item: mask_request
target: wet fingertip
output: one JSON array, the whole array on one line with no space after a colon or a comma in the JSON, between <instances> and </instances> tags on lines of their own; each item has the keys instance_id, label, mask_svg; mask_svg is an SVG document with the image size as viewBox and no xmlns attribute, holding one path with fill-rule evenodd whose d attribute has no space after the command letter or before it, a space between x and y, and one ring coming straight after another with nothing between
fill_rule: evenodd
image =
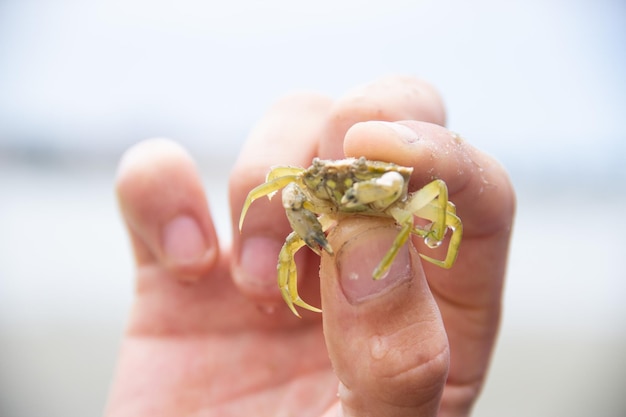
<instances>
[{"instance_id":1,"label":"wet fingertip","mask_svg":"<svg viewBox=\"0 0 626 417\"><path fill-rule=\"evenodd\" d=\"M408 120L394 122L384 122L380 121L359 123L352 128L346 136L345 147L346 155L355 157L364 156L369 159L391 162L404 166L411 166L416 168L413 175L416 179L441 178L454 179L458 177L466 178L467 170L474 168L471 162L472 147L457 134L439 125L432 123Z\"/></svg>"},{"instance_id":2,"label":"wet fingertip","mask_svg":"<svg viewBox=\"0 0 626 417\"><path fill-rule=\"evenodd\" d=\"M398 140L404 143L409 143L409 144L417 142L421 140L421 135L406 122L399 121L395 122L379 121L375 121L367 123L369 125L364 127L374 130L378 135L384 138L388 138L390 140Z\"/></svg>"},{"instance_id":3,"label":"wet fingertip","mask_svg":"<svg viewBox=\"0 0 626 417\"><path fill-rule=\"evenodd\" d=\"M415 143L421 140L421 136L413 129L406 124L399 122L380 122L384 123L383 127L389 129L396 134L396 138L400 140L404 143L411 144Z\"/></svg>"},{"instance_id":4,"label":"wet fingertip","mask_svg":"<svg viewBox=\"0 0 626 417\"><path fill-rule=\"evenodd\" d=\"M344 151L347 156L357 157L364 156L369 159L374 160L382 160L393 162L399 159L406 158L407 154L414 153L416 144L422 141L422 136L415 130L406 124L399 122L369 121L355 124L350 128L346 134L344 142Z\"/></svg>"}]
</instances>

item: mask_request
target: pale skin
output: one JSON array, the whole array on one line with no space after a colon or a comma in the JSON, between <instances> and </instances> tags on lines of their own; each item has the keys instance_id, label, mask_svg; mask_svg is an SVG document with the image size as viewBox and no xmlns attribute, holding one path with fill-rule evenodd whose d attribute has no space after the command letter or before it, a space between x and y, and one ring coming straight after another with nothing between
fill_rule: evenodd
<instances>
[{"instance_id":1,"label":"pale skin","mask_svg":"<svg viewBox=\"0 0 626 417\"><path fill-rule=\"evenodd\" d=\"M220 245L212 222L229 220L212 218L194 161L181 147L168 140L148 140L128 150L120 165L116 186L121 210L130 235L136 262L136 292L105 416L391 416L468 416L483 384L498 328L503 280L515 206L514 193L506 172L497 162L444 128L445 114L440 97L428 83L408 77L388 77L357 88L336 100L306 92L286 97L272 106L249 136L229 177L233 245ZM385 280L353 280L355 270L363 266L363 251L386 251L398 231L391 220L354 218L342 221L328 236L335 254L322 253L321 259L306 247L297 255L299 291L303 298L324 310L322 314L301 310L302 319L295 317L282 300L276 280L277 255L290 229L279 198L258 200L249 210L241 235L237 227L244 199L252 188L263 182L270 167L277 165L309 166L313 157L328 159L363 156L414 168L409 189L414 191L436 177L445 181L465 229L456 264L449 270L422 261L418 252L441 258L446 248L431 250L416 238L398 256Z\"/></svg>"}]
</instances>

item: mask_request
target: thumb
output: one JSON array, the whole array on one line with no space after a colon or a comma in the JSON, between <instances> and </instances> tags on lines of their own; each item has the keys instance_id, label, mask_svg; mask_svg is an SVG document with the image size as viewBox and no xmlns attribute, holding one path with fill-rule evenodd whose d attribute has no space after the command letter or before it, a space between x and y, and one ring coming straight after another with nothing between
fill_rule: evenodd
<instances>
[{"instance_id":1,"label":"thumb","mask_svg":"<svg viewBox=\"0 0 626 417\"><path fill-rule=\"evenodd\" d=\"M394 223L383 219L348 218L341 222L329 235L329 241L337 254L333 257L324 254L321 267L321 277L324 331L329 354L340 383L339 394L344 416L436 416L449 367L449 351L447 338L437 306L428 288L418 255L409 242L400 249L387 275L379 281L372 280L372 272L389 249L398 231Z\"/></svg>"}]
</instances>

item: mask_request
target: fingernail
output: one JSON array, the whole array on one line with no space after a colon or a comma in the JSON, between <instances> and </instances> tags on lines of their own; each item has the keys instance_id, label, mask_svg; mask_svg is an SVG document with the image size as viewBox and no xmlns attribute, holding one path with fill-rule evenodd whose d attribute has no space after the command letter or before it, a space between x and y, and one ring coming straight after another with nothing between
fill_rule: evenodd
<instances>
[{"instance_id":1,"label":"fingernail","mask_svg":"<svg viewBox=\"0 0 626 417\"><path fill-rule=\"evenodd\" d=\"M419 136L416 131L405 125L401 123L395 122L388 122L382 121L377 123L383 124L390 129L393 130L396 135L401 139L407 143L413 143L419 141Z\"/></svg>"},{"instance_id":2,"label":"fingernail","mask_svg":"<svg viewBox=\"0 0 626 417\"><path fill-rule=\"evenodd\" d=\"M265 291L269 290L274 291L279 291L276 283L277 275L276 269L279 253L283 243L271 238L265 237L249 237L242 243L242 247L239 262L240 267L236 278L239 283L258 290Z\"/></svg>"},{"instance_id":3,"label":"fingernail","mask_svg":"<svg viewBox=\"0 0 626 417\"><path fill-rule=\"evenodd\" d=\"M412 275L412 270L408 245L406 244L400 249L387 274L381 280L374 280L372 276L374 270L391 247L398 232L396 228L381 227L367 230L355 236L345 243L338 253L337 262L340 284L344 294L349 302L355 304L373 298L402 283L411 279Z\"/></svg>"},{"instance_id":4,"label":"fingernail","mask_svg":"<svg viewBox=\"0 0 626 417\"><path fill-rule=\"evenodd\" d=\"M194 218L186 215L182 215L174 218L163 227L162 236L162 249L166 258L172 263L180 265L186 265L191 264L201 259L205 254L207 250L205 239L203 234L198 224Z\"/></svg>"}]
</instances>

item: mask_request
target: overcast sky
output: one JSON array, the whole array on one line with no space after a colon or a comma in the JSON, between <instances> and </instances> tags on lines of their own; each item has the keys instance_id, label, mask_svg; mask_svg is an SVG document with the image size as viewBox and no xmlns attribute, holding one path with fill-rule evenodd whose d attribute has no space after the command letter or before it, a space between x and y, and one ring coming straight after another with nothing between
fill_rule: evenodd
<instances>
[{"instance_id":1,"label":"overcast sky","mask_svg":"<svg viewBox=\"0 0 626 417\"><path fill-rule=\"evenodd\" d=\"M582 1L411 1L389 0L372 5L359 1L319 0L315 2L233 0L228 2L123 0L111 1L8 1L0 2L0 149L26 146L41 149L117 150L147 136L171 136L200 151L235 154L247 131L276 97L295 89L316 89L336 96L355 85L389 73L409 73L428 79L440 89L448 106L450 127L481 147L506 159L518 157L568 166L575 162L624 171L617 155L623 153L626 136L626 3L620 0Z\"/></svg>"}]
</instances>

